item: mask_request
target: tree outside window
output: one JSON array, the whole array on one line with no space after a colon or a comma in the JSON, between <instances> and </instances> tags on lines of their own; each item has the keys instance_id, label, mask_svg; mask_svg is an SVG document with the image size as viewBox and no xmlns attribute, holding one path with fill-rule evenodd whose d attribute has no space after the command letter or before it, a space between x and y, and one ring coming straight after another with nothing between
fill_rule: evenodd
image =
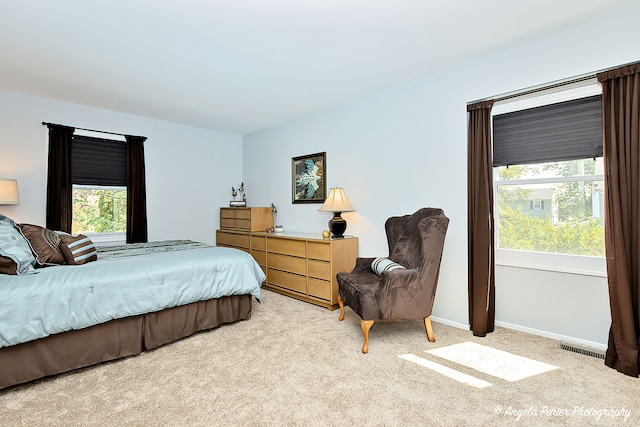
<instances>
[{"instance_id":1,"label":"tree outside window","mask_svg":"<svg viewBox=\"0 0 640 427\"><path fill-rule=\"evenodd\" d=\"M604 214L603 203L602 158L548 163L535 165L520 165L496 168L496 187L498 239L498 248L528 251L593 256L604 256Z\"/></svg>"},{"instance_id":2,"label":"tree outside window","mask_svg":"<svg viewBox=\"0 0 640 427\"><path fill-rule=\"evenodd\" d=\"M127 192L125 188L95 187L73 186L73 206L72 233L99 233L126 232Z\"/></svg>"}]
</instances>

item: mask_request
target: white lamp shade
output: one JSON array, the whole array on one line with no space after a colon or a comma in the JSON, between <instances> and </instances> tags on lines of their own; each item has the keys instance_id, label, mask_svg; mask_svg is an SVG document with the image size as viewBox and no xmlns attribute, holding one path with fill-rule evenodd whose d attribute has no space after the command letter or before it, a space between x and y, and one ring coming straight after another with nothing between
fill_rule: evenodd
<instances>
[{"instance_id":1,"label":"white lamp shade","mask_svg":"<svg viewBox=\"0 0 640 427\"><path fill-rule=\"evenodd\" d=\"M19 204L19 197L17 183L17 179L0 179L0 205L15 205Z\"/></svg>"},{"instance_id":2,"label":"white lamp shade","mask_svg":"<svg viewBox=\"0 0 640 427\"><path fill-rule=\"evenodd\" d=\"M351 212L355 211L355 210L348 200L344 191L343 188L335 188L331 188L327 197L324 203L318 211L325 212Z\"/></svg>"}]
</instances>

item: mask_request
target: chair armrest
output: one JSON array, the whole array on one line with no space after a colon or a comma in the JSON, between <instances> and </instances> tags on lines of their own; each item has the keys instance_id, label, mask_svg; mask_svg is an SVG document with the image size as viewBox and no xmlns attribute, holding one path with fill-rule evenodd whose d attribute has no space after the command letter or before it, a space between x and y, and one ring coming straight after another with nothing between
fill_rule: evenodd
<instances>
[{"instance_id":1,"label":"chair armrest","mask_svg":"<svg viewBox=\"0 0 640 427\"><path fill-rule=\"evenodd\" d=\"M411 283L417 279L419 270L417 269L399 269L395 270L387 271L382 273L381 288L385 287L392 288L399 288L406 289Z\"/></svg>"},{"instance_id":2,"label":"chair armrest","mask_svg":"<svg viewBox=\"0 0 640 427\"><path fill-rule=\"evenodd\" d=\"M416 284L418 277L418 269L399 269L382 273L380 285L376 291L376 297L381 305L383 301L387 301L394 296L403 295L409 293L409 289Z\"/></svg>"},{"instance_id":3,"label":"chair armrest","mask_svg":"<svg viewBox=\"0 0 640 427\"><path fill-rule=\"evenodd\" d=\"M372 258L356 258L356 264L354 268L351 272L352 273L358 273L367 271L371 272L371 265L375 259L376 258L370 257Z\"/></svg>"},{"instance_id":4,"label":"chair armrest","mask_svg":"<svg viewBox=\"0 0 640 427\"><path fill-rule=\"evenodd\" d=\"M380 287L376 289L375 296L380 312L382 313L381 318L398 318L413 319L428 317L431 313L433 302L433 287L425 286L421 282L420 269L399 269L383 273Z\"/></svg>"}]
</instances>

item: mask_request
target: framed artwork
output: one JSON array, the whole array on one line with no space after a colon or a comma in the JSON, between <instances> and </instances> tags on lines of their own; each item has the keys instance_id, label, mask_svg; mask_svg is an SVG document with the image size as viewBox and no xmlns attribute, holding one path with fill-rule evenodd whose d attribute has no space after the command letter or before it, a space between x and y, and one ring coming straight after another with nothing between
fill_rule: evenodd
<instances>
[{"instance_id":1,"label":"framed artwork","mask_svg":"<svg viewBox=\"0 0 640 427\"><path fill-rule=\"evenodd\" d=\"M327 195L326 184L326 152L321 152L292 158L292 203L324 203Z\"/></svg>"}]
</instances>

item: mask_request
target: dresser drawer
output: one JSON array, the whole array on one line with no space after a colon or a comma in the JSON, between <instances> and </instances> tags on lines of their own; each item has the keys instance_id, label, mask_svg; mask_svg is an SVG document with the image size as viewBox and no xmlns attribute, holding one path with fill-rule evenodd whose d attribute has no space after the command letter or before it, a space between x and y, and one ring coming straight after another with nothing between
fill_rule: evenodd
<instances>
[{"instance_id":1,"label":"dresser drawer","mask_svg":"<svg viewBox=\"0 0 640 427\"><path fill-rule=\"evenodd\" d=\"M250 231L251 229L251 219L247 219L237 218L234 221L234 228L244 230Z\"/></svg>"},{"instance_id":2,"label":"dresser drawer","mask_svg":"<svg viewBox=\"0 0 640 427\"><path fill-rule=\"evenodd\" d=\"M330 255L331 249L329 244L313 242L308 242L307 250L307 254L308 258L329 261L330 259Z\"/></svg>"},{"instance_id":3,"label":"dresser drawer","mask_svg":"<svg viewBox=\"0 0 640 427\"><path fill-rule=\"evenodd\" d=\"M267 283L271 284L287 289L295 291L301 293L306 293L306 285L307 279L306 277L273 269L269 267L267 270Z\"/></svg>"},{"instance_id":4,"label":"dresser drawer","mask_svg":"<svg viewBox=\"0 0 640 427\"><path fill-rule=\"evenodd\" d=\"M264 251L260 251L253 249L251 249L250 253L252 256L260 266L265 266L266 264L266 254Z\"/></svg>"},{"instance_id":5,"label":"dresser drawer","mask_svg":"<svg viewBox=\"0 0 640 427\"><path fill-rule=\"evenodd\" d=\"M277 238L269 238L267 244L267 248L268 252L273 252L283 254L291 255L301 257L306 257L306 242L301 240L293 240Z\"/></svg>"},{"instance_id":6,"label":"dresser drawer","mask_svg":"<svg viewBox=\"0 0 640 427\"><path fill-rule=\"evenodd\" d=\"M232 246L249 249L249 235L238 234L219 232L217 235L217 244L219 245Z\"/></svg>"},{"instance_id":7,"label":"dresser drawer","mask_svg":"<svg viewBox=\"0 0 640 427\"><path fill-rule=\"evenodd\" d=\"M308 281L307 291L309 295L327 300L331 300L331 282L309 278Z\"/></svg>"},{"instance_id":8,"label":"dresser drawer","mask_svg":"<svg viewBox=\"0 0 640 427\"><path fill-rule=\"evenodd\" d=\"M285 271L302 275L306 275L306 259L297 257L272 253L268 253L268 261L269 267Z\"/></svg>"},{"instance_id":9,"label":"dresser drawer","mask_svg":"<svg viewBox=\"0 0 640 427\"><path fill-rule=\"evenodd\" d=\"M263 237L251 236L251 248L253 249L262 250L262 251L266 250L266 239Z\"/></svg>"},{"instance_id":10,"label":"dresser drawer","mask_svg":"<svg viewBox=\"0 0 640 427\"><path fill-rule=\"evenodd\" d=\"M235 219L233 218L225 218L221 217L220 220L220 227L223 228L235 228Z\"/></svg>"},{"instance_id":11,"label":"dresser drawer","mask_svg":"<svg viewBox=\"0 0 640 427\"><path fill-rule=\"evenodd\" d=\"M231 218L231 219L235 218L235 212L233 209L227 208L221 208L220 211L220 215L221 219L224 218Z\"/></svg>"},{"instance_id":12,"label":"dresser drawer","mask_svg":"<svg viewBox=\"0 0 640 427\"><path fill-rule=\"evenodd\" d=\"M313 260L309 259L308 262L308 273L309 277L317 278L320 279L330 281L332 280L331 273L331 265L329 262Z\"/></svg>"},{"instance_id":13,"label":"dresser drawer","mask_svg":"<svg viewBox=\"0 0 640 427\"><path fill-rule=\"evenodd\" d=\"M249 209L239 209L235 211L235 218L238 219L251 219L251 210Z\"/></svg>"}]
</instances>

